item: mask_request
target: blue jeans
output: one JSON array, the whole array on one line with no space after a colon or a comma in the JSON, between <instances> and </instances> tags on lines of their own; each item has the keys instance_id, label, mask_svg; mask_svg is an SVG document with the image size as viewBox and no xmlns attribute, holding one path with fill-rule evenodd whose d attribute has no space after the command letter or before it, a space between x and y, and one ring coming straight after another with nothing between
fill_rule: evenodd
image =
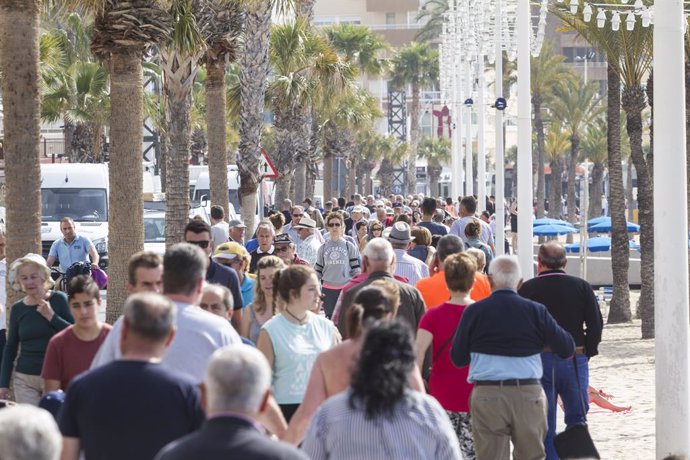
<instances>
[{"instance_id":1,"label":"blue jeans","mask_svg":"<svg viewBox=\"0 0 690 460\"><path fill-rule=\"evenodd\" d=\"M583 413L572 359L563 359L552 353L541 353L543 368L542 384L547 397L548 405L548 429L545 441L546 460L558 460L558 456L555 450L553 441L556 433L557 396L561 398L565 415L565 423L567 427L585 423L585 418ZM580 380L581 396L585 406L585 411L589 410L588 397L588 358L583 355L576 355Z\"/></svg>"}]
</instances>

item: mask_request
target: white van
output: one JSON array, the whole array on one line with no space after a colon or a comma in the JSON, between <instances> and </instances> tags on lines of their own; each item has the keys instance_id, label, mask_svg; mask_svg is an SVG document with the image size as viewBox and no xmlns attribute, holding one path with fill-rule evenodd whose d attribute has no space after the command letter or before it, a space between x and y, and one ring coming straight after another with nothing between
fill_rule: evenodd
<instances>
[{"instance_id":1,"label":"white van","mask_svg":"<svg viewBox=\"0 0 690 460\"><path fill-rule=\"evenodd\" d=\"M60 230L60 220L65 217L71 217L75 222L77 232L86 236L93 242L99 254L101 268L108 268L108 210L109 178L107 164L79 164L61 163L59 164L41 164L41 235L43 256L47 257L50 248L55 240L62 237Z\"/></svg>"}]
</instances>

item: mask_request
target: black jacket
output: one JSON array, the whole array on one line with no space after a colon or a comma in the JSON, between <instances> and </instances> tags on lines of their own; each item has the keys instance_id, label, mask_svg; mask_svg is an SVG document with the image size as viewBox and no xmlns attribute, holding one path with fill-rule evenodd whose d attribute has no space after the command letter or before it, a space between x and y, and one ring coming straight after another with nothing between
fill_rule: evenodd
<instances>
[{"instance_id":1,"label":"black jacket","mask_svg":"<svg viewBox=\"0 0 690 460\"><path fill-rule=\"evenodd\" d=\"M598 302L594 292L588 282L577 277L568 275L562 270L552 270L540 273L537 277L525 282L519 290L519 295L545 305L558 324L572 335L577 346L584 346L586 355L592 357L598 354L598 346L602 337L603 322Z\"/></svg>"},{"instance_id":2,"label":"black jacket","mask_svg":"<svg viewBox=\"0 0 690 460\"><path fill-rule=\"evenodd\" d=\"M307 456L296 448L283 442L271 440L265 435L261 433L249 422L240 418L229 416L224 416L208 419L199 430L169 444L158 453L155 460L224 460L231 459L254 460L308 460Z\"/></svg>"},{"instance_id":3,"label":"black jacket","mask_svg":"<svg viewBox=\"0 0 690 460\"><path fill-rule=\"evenodd\" d=\"M348 290L345 294L342 301L340 313L337 326L343 338L347 338L346 324L348 310L352 304L357 294L365 287L377 280L382 279L386 279L394 282L400 287L400 299L401 303L398 312L397 317L402 319L407 325L408 323L415 335L420 321L425 312L426 308L424 301L419 291L413 286L400 282L387 272L380 271L371 273L366 280Z\"/></svg>"}]
</instances>

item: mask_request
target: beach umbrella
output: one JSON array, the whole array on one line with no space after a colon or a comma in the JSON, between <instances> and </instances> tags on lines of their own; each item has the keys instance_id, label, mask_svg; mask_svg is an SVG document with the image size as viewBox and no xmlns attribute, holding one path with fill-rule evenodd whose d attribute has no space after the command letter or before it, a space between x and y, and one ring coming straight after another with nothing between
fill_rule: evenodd
<instances>
[{"instance_id":1,"label":"beach umbrella","mask_svg":"<svg viewBox=\"0 0 690 460\"><path fill-rule=\"evenodd\" d=\"M572 233L576 233L577 231L574 227L570 226L549 224L534 227L533 231L533 235L538 236L551 236L562 235Z\"/></svg>"},{"instance_id":2,"label":"beach umbrella","mask_svg":"<svg viewBox=\"0 0 690 460\"><path fill-rule=\"evenodd\" d=\"M593 218L587 221L589 226L598 224L603 222L607 222L610 223L612 219L608 216L601 216L599 217Z\"/></svg>"},{"instance_id":3,"label":"beach umbrella","mask_svg":"<svg viewBox=\"0 0 690 460\"><path fill-rule=\"evenodd\" d=\"M605 252L610 250L611 246L611 237L594 237L587 240L587 248L588 252ZM570 244L566 244L565 248L567 252L575 253L579 253L580 249L580 243L574 243ZM637 249L640 247L635 241L631 240L629 242L629 247L632 249Z\"/></svg>"},{"instance_id":4,"label":"beach umbrella","mask_svg":"<svg viewBox=\"0 0 690 460\"><path fill-rule=\"evenodd\" d=\"M568 222L559 219L549 218L541 218L533 221L533 227L536 227L546 225L561 225L568 226L573 227L571 226L573 225Z\"/></svg>"},{"instance_id":5,"label":"beach umbrella","mask_svg":"<svg viewBox=\"0 0 690 460\"><path fill-rule=\"evenodd\" d=\"M610 219L607 221L602 222L593 225L589 225L588 230L589 232L610 233L612 227ZM639 225L630 222L626 222L628 232L639 232L640 230Z\"/></svg>"}]
</instances>

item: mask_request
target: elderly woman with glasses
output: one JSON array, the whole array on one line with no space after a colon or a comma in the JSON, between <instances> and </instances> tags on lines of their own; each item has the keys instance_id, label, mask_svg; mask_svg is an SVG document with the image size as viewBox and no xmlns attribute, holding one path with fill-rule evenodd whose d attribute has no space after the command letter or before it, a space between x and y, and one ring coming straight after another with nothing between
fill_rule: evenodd
<instances>
[{"instance_id":1,"label":"elderly woman with glasses","mask_svg":"<svg viewBox=\"0 0 690 460\"><path fill-rule=\"evenodd\" d=\"M43 392L43 380L40 375L49 341L55 334L71 325L74 321L66 296L63 292L51 291L54 283L50 276L50 270L45 261L40 255L30 253L12 263L9 272L9 284L13 290L22 292L26 295L13 305L10 312L7 341L3 354L0 372L0 399L7 399L10 380L14 372L14 393L17 402L38 405Z\"/></svg>"},{"instance_id":2,"label":"elderly woman with glasses","mask_svg":"<svg viewBox=\"0 0 690 460\"><path fill-rule=\"evenodd\" d=\"M326 316L330 319L335 307L340 292L345 284L353 277L361 272L360 253L357 247L352 243L344 238L344 221L343 214L337 211L329 214L326 220L329 238L318 250L316 262L314 267L318 277L322 284L322 290L325 296L323 306Z\"/></svg>"}]
</instances>

